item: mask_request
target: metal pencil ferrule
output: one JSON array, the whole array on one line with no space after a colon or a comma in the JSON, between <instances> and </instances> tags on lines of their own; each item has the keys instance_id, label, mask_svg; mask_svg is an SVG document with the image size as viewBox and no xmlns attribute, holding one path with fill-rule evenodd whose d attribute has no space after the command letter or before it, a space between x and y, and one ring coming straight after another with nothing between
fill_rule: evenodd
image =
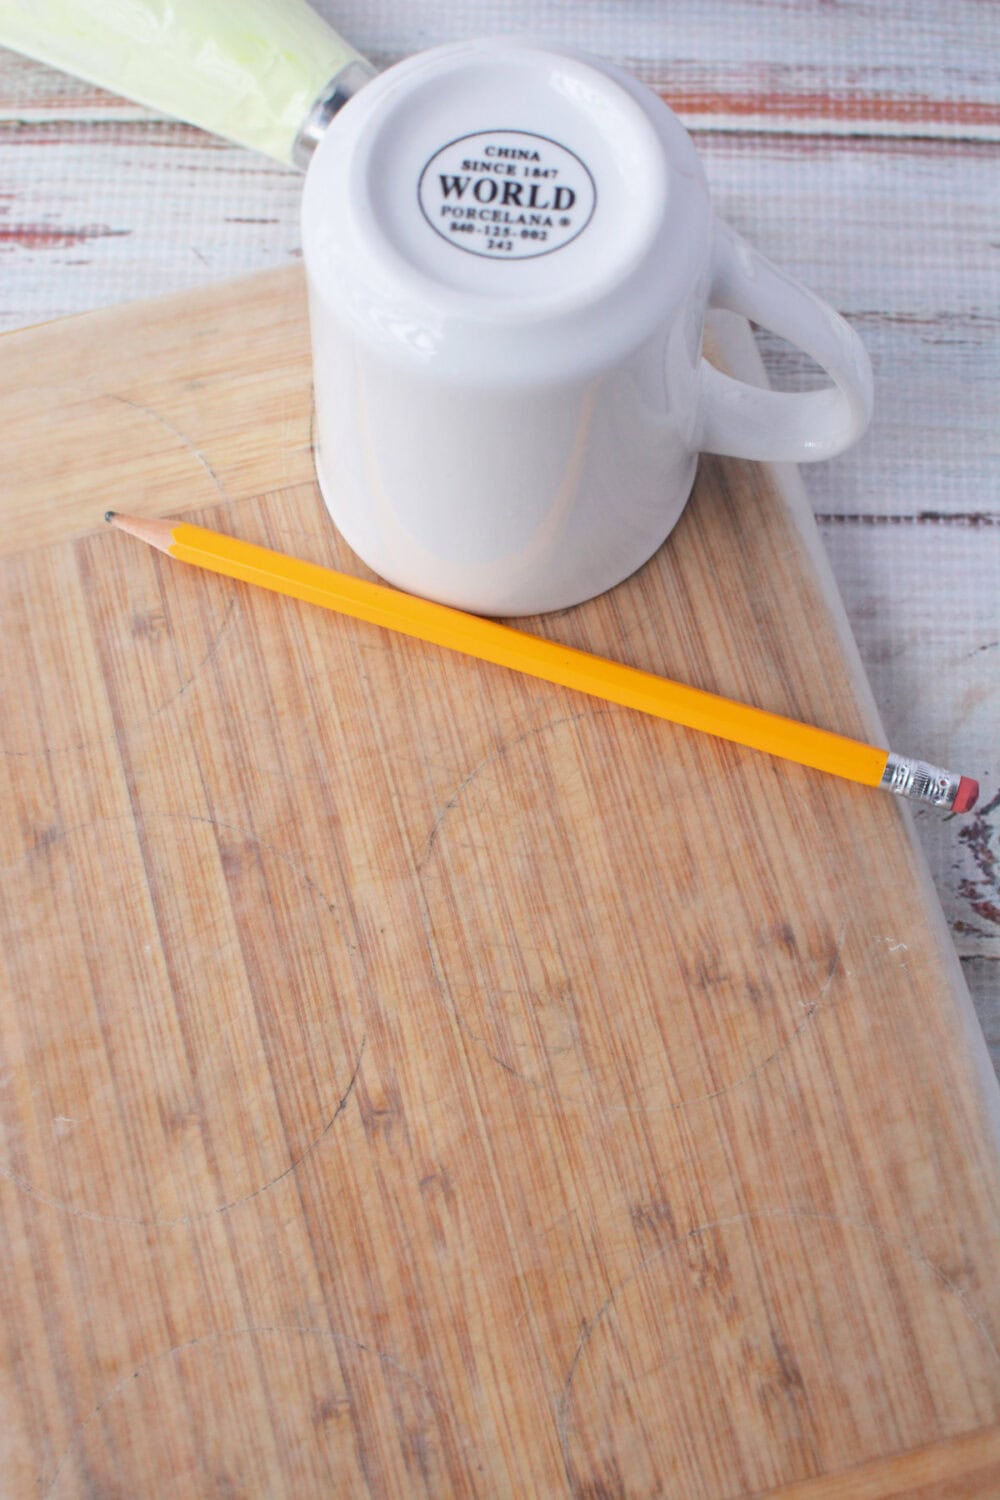
<instances>
[{"instance_id":1,"label":"metal pencil ferrule","mask_svg":"<svg viewBox=\"0 0 1000 1500\"><path fill-rule=\"evenodd\" d=\"M361 57L350 61L333 76L313 105L295 140L292 150L292 162L301 169L305 170L319 142L333 118L356 93L376 76L377 70Z\"/></svg>"},{"instance_id":2,"label":"metal pencil ferrule","mask_svg":"<svg viewBox=\"0 0 1000 1500\"><path fill-rule=\"evenodd\" d=\"M917 759L890 752L881 779L881 786L897 795L920 801L936 807L951 808L958 793L960 776Z\"/></svg>"}]
</instances>

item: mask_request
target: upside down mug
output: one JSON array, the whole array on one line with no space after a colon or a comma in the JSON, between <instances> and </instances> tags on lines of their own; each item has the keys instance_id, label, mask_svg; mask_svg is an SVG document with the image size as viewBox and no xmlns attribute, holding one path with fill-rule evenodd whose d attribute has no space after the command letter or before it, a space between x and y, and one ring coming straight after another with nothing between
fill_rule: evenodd
<instances>
[{"instance_id":1,"label":"upside down mug","mask_svg":"<svg viewBox=\"0 0 1000 1500\"><path fill-rule=\"evenodd\" d=\"M475 612L515 616L567 607L604 591L631 574L657 550L681 516L702 451L760 460L815 461L839 453L863 433L871 412L871 371L861 341L833 310L713 217L706 180L689 136L664 101L620 69L572 52L507 39L444 46L407 59L366 84L329 123L308 166L303 199L303 241L313 345L318 478L329 513L348 543L375 572L400 588ZM830 385L804 394L754 389L716 369L701 354L707 308L733 309L797 345L826 370Z\"/></svg>"}]
</instances>

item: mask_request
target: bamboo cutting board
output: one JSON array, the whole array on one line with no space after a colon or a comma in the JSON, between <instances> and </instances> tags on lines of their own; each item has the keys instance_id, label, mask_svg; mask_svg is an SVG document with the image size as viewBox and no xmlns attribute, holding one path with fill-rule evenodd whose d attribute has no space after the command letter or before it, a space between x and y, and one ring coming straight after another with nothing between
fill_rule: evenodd
<instances>
[{"instance_id":1,"label":"bamboo cutting board","mask_svg":"<svg viewBox=\"0 0 1000 1500\"><path fill-rule=\"evenodd\" d=\"M285 274L30 330L3 339L0 414L4 471L0 605L3 621L0 883L3 1494L11 1496L485 1496L672 1497L995 1496L999 1493L996 1084L903 811L892 799L185 568L100 524L106 507L180 516L346 570L361 570L325 518L312 477L308 352L300 277ZM674 538L642 572L611 594L531 629L851 734L877 733L794 490L764 468L709 460Z\"/></svg>"}]
</instances>

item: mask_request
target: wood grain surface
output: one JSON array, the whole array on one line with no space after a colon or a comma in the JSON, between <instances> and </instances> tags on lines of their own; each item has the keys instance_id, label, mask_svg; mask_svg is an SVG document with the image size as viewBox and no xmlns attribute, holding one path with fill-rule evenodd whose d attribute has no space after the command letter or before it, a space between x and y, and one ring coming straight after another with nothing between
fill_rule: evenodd
<instances>
[{"instance_id":1,"label":"wood grain surface","mask_svg":"<svg viewBox=\"0 0 1000 1500\"><path fill-rule=\"evenodd\" d=\"M903 809L893 799L187 569L100 525L108 505L179 515L348 570L360 568L325 517L312 476L308 349L297 272L5 337L0 418L7 473L0 580L5 639L0 804L3 1444L0 1470L11 1497L252 1495L809 1497L995 1495L1000 1379L996 1343L997 1090L953 950ZM870 708L818 570L811 519L766 468L710 460L670 545L621 589L530 628L850 733L874 732Z\"/></svg>"},{"instance_id":2,"label":"wood grain surface","mask_svg":"<svg viewBox=\"0 0 1000 1500\"><path fill-rule=\"evenodd\" d=\"M996 248L1000 8L977 0L815 3L810 0L615 0L615 4L542 0L315 0L317 8L381 66L423 47L474 35L529 31L593 51L629 67L665 97L693 132L718 207L742 232L845 313L873 353L877 412L867 439L840 459L803 470L804 483L883 719L893 744L977 775L984 788L980 821L960 832L930 814L915 821L978 1012L1000 1068L1000 858L996 748L1000 740L1000 512L997 507L1000 262ZM0 327L8 328L295 262L299 254L298 174L0 49ZM773 383L806 386L815 375L803 357L773 339L763 341Z\"/></svg>"}]
</instances>

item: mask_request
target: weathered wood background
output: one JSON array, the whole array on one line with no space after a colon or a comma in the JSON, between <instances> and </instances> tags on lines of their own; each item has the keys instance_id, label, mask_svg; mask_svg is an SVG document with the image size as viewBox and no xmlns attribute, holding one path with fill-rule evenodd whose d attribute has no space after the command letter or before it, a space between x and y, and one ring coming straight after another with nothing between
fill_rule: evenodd
<instances>
[{"instance_id":1,"label":"weathered wood background","mask_svg":"<svg viewBox=\"0 0 1000 1500\"><path fill-rule=\"evenodd\" d=\"M719 207L742 231L845 312L865 339L875 366L878 410L870 436L842 459L803 474L892 744L978 776L984 787L981 809L964 820L917 813L919 830L981 1020L995 1048L1000 1047L1000 671L1000 448L996 397L1000 367L1000 224L998 191L1000 7L975 0L811 3L802 0L589 0L571 4L547 0L321 0L319 9L381 65L421 47L476 34L526 31L583 46L628 65L664 95L694 132ZM299 255L298 174L8 53L0 53L0 327L11 328L120 301L173 291L294 260ZM807 383L811 373L785 345L765 344L773 380L791 386Z\"/></svg>"}]
</instances>

